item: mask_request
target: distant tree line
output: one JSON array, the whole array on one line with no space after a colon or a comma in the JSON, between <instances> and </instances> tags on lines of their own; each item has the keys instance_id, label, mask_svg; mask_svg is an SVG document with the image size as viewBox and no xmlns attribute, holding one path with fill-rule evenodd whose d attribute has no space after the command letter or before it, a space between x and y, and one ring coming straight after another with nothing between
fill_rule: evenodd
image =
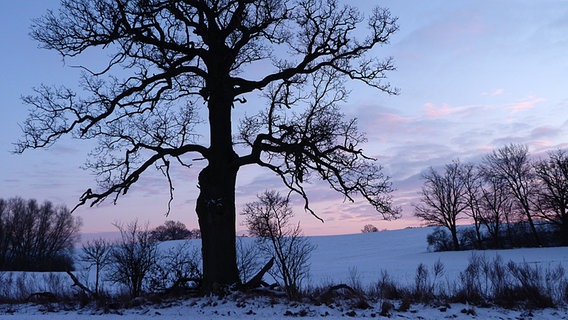
<instances>
[{"instance_id":1,"label":"distant tree line","mask_svg":"<svg viewBox=\"0 0 568 320\"><path fill-rule=\"evenodd\" d=\"M510 144L487 155L477 164L454 161L439 169L431 168L423 174L424 183L422 187L420 200L415 206L415 214L429 225L443 227L429 236L428 243L440 250L455 250L475 248L508 248L512 247L568 245L568 153L564 150L550 151L544 159L531 159L527 146ZM458 221L468 219L474 223L472 228L458 228Z\"/></svg>"},{"instance_id":2,"label":"distant tree line","mask_svg":"<svg viewBox=\"0 0 568 320\"><path fill-rule=\"evenodd\" d=\"M40 205L36 200L25 200L21 198L12 198L7 200L0 199L0 270L9 271L15 270L26 271L63 271L72 269L73 265L71 249L78 238L78 232L81 224L79 218L73 216L65 206L54 206L49 200Z\"/></svg>"},{"instance_id":3,"label":"distant tree line","mask_svg":"<svg viewBox=\"0 0 568 320\"><path fill-rule=\"evenodd\" d=\"M193 229L191 230L187 229L186 225L179 221L167 220L164 224L157 227L150 232L150 240L159 242L166 241L174 240L191 239L201 239L201 234L199 229Z\"/></svg>"}]
</instances>

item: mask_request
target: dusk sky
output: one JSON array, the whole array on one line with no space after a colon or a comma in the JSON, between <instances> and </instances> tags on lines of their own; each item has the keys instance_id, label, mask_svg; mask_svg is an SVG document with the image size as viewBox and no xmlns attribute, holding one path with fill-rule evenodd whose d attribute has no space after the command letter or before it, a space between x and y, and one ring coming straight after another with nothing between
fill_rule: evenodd
<instances>
[{"instance_id":1,"label":"dusk sky","mask_svg":"<svg viewBox=\"0 0 568 320\"><path fill-rule=\"evenodd\" d=\"M400 90L400 95L392 96L358 85L351 85L352 92L342 111L359 119L359 128L367 134L366 152L378 159L398 190L394 195L396 204L405 208L402 220L387 223L368 205L361 201L350 203L324 185L315 183L308 190L314 210L326 221L322 223L302 210L300 199L296 199L295 211L307 235L356 233L369 222L382 230L421 225L413 217L412 204L421 188L420 173L431 166L438 166L458 158L462 161L476 161L492 150L510 143L526 144L533 155L560 148L568 148L568 2L561 0L487 0L441 1L405 0L373 1L351 0L352 5L360 6L365 13L376 4L389 8L394 16L398 16L400 29L391 39L390 44L376 51L380 56L393 56L397 70L389 74L389 81ZM32 88L41 84L74 86L81 72L55 53L40 48L28 35L31 19L41 16L48 8L57 9L59 0L27 0L23 1L4 1L0 7L0 197L5 199L17 196L50 201L73 208L86 188L95 187L95 176L81 168L92 145L66 138L47 150L30 150L21 155L13 154L14 144L22 135L18 125L26 119L28 107L21 102L20 96L32 93ZM197 165L193 170L175 170L175 198L170 216L165 218L166 204L169 198L167 181L157 172L149 172L114 206L110 200L95 208L81 207L76 212L83 220L82 232L114 231L112 222L148 221L153 228L168 219L182 221L190 228L198 227L195 211ZM270 172L251 167L239 172L237 191L237 210L267 188L285 191L277 178ZM105 60L106 56L88 57L88 61ZM238 106L241 115L246 106ZM236 228L241 231L245 228L239 224Z\"/></svg>"}]
</instances>

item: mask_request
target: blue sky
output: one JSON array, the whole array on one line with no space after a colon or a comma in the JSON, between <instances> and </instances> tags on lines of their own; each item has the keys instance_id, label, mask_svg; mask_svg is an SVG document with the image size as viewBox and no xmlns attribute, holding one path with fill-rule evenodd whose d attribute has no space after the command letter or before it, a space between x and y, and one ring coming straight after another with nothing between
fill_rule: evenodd
<instances>
[{"instance_id":1,"label":"blue sky","mask_svg":"<svg viewBox=\"0 0 568 320\"><path fill-rule=\"evenodd\" d=\"M568 4L563 0L478 1L429 1L415 0L349 1L366 11L377 3L390 9L399 19L400 31L393 36L390 44L377 50L377 55L394 57L397 70L388 75L391 83L402 90L399 96L390 96L356 85L350 87L353 91L343 110L347 115L359 117L359 128L366 132L369 140L365 147L367 153L378 158L398 190L395 194L396 203L406 208L402 221L386 222L364 202L344 203L341 196L316 183L309 188L314 208L326 221L323 225L299 208L295 210L307 234L356 233L366 223L389 229L420 224L412 218L411 204L420 188L419 174L426 168L443 164L458 158L463 161L474 161L494 149L509 143L525 143L535 156L551 149L568 147ZM94 186L94 176L81 168L91 146L66 139L47 150L28 151L21 155L12 155L13 145L21 135L18 124L25 120L28 109L19 99L41 83L74 85L80 72L54 53L41 49L28 36L30 20L57 6L58 0L29 0L2 3L0 13L0 112L0 198L17 196L46 200L72 207L85 189ZM156 173L150 173L115 206L110 202L95 208L81 208L76 212L84 221L83 232L112 231L112 222L138 219L157 226L167 219L180 220L190 227L197 227L194 204L197 193L195 178L198 171L178 169L176 177L176 196L170 216L166 219L167 183ZM269 188L282 189L277 178L256 168L245 168L239 175L237 190L238 206L254 199L255 194ZM92 64L105 57L93 55L87 58Z\"/></svg>"}]
</instances>

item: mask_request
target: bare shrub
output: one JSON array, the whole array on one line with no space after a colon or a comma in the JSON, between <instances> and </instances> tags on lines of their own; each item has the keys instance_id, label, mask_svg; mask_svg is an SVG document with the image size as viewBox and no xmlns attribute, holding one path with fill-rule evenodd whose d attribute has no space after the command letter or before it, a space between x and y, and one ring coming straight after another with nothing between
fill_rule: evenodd
<instances>
[{"instance_id":1,"label":"bare shrub","mask_svg":"<svg viewBox=\"0 0 568 320\"><path fill-rule=\"evenodd\" d=\"M351 287L354 290L362 294L364 294L364 288L361 279L361 275L360 275L356 266L350 266L348 270L348 283Z\"/></svg>"},{"instance_id":2,"label":"bare shrub","mask_svg":"<svg viewBox=\"0 0 568 320\"><path fill-rule=\"evenodd\" d=\"M533 308L541 308L552 307L565 301L566 287L567 281L563 266L554 267L550 266L544 267L527 263L516 263L511 261L504 263L501 257L497 256L492 260L488 260L485 256L473 254L465 270L460 273L460 281L453 293L453 301L478 305L487 305L491 303L507 308L522 306Z\"/></svg>"},{"instance_id":3,"label":"bare shrub","mask_svg":"<svg viewBox=\"0 0 568 320\"><path fill-rule=\"evenodd\" d=\"M372 296L375 296L380 299L401 299L405 294L405 290L401 288L395 282L386 270L382 270L379 279L375 285L371 290L373 291L369 294Z\"/></svg>"},{"instance_id":4,"label":"bare shrub","mask_svg":"<svg viewBox=\"0 0 568 320\"><path fill-rule=\"evenodd\" d=\"M437 226L432 233L427 236L428 249L435 252L444 251L449 251L453 249L453 244L452 239L448 231Z\"/></svg>"},{"instance_id":5,"label":"bare shrub","mask_svg":"<svg viewBox=\"0 0 568 320\"><path fill-rule=\"evenodd\" d=\"M460 272L459 277L461 286L458 286L457 292L455 295L460 302L467 303L480 304L485 302L487 291L482 288L482 272L488 269L483 268L485 256L480 256L473 253L469 259L469 263L464 271Z\"/></svg>"},{"instance_id":6,"label":"bare shrub","mask_svg":"<svg viewBox=\"0 0 568 320\"><path fill-rule=\"evenodd\" d=\"M288 198L281 196L277 191L266 191L258 197L258 201L247 203L242 213L246 217L245 222L251 234L257 237L260 248L266 257L275 257L276 270L272 269L268 272L277 280L281 281L289 299L299 299L302 281L308 276L309 266L309 257L315 246L310 243L309 239L303 236L299 223L295 226L290 221L293 215Z\"/></svg>"},{"instance_id":7,"label":"bare shrub","mask_svg":"<svg viewBox=\"0 0 568 320\"><path fill-rule=\"evenodd\" d=\"M550 294L546 289L546 285L543 277L545 273L538 265L532 266L525 262L521 264L517 264L513 262L508 262L507 267L514 281L511 287L511 297L520 302L524 302L529 308L544 308L553 307L554 305L553 299Z\"/></svg>"},{"instance_id":8,"label":"bare shrub","mask_svg":"<svg viewBox=\"0 0 568 320\"><path fill-rule=\"evenodd\" d=\"M135 221L125 226L117 223L114 224L119 230L121 234L121 239L113 248L111 252L111 258L112 262L110 270L110 279L116 283L124 285L128 290L130 297L137 297L143 292L143 288L149 272L156 262L157 254L157 247L156 243L150 240L150 235L147 225L143 228Z\"/></svg>"},{"instance_id":9,"label":"bare shrub","mask_svg":"<svg viewBox=\"0 0 568 320\"><path fill-rule=\"evenodd\" d=\"M428 302L435 299L445 292L442 288L440 281L445 271L444 265L438 260L432 267L431 271L429 271L428 267L422 263L418 265L415 276L415 283L412 295L414 299L423 302Z\"/></svg>"},{"instance_id":10,"label":"bare shrub","mask_svg":"<svg viewBox=\"0 0 568 320\"><path fill-rule=\"evenodd\" d=\"M108 267L111 262L112 257L111 254L112 248L110 244L105 239L100 238L92 241L87 242L82 248L82 254L80 258L81 261L87 263L87 270L94 268L95 274L95 281L93 291L95 298L99 296L101 292L101 287L100 283L103 270Z\"/></svg>"},{"instance_id":11,"label":"bare shrub","mask_svg":"<svg viewBox=\"0 0 568 320\"><path fill-rule=\"evenodd\" d=\"M237 256L237 264L241 281L243 283L247 283L251 278L255 276L255 272L256 272L261 268L261 264L259 263L258 258L261 253L255 243L251 241L247 241L241 237L239 237L236 242Z\"/></svg>"},{"instance_id":12,"label":"bare shrub","mask_svg":"<svg viewBox=\"0 0 568 320\"><path fill-rule=\"evenodd\" d=\"M36 302L43 302L43 297L49 297L50 300L55 300L60 301L65 299L68 300L74 298L74 293L70 286L65 274L56 272L44 273L13 272L0 273L0 302L15 303L28 302L30 299Z\"/></svg>"},{"instance_id":13,"label":"bare shrub","mask_svg":"<svg viewBox=\"0 0 568 320\"><path fill-rule=\"evenodd\" d=\"M184 241L180 244L167 250L167 251L159 256L155 265L151 270L149 276L149 290L155 292L162 292L176 294L181 294L185 292L189 289L195 288L199 286L202 280L201 259L200 251L189 242Z\"/></svg>"}]
</instances>

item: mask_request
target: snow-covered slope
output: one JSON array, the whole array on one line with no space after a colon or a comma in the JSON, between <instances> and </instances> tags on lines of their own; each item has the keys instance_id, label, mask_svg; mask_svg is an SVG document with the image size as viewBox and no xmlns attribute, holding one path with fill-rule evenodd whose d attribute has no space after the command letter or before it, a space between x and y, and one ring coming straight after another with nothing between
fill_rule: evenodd
<instances>
[{"instance_id":1,"label":"snow-covered slope","mask_svg":"<svg viewBox=\"0 0 568 320\"><path fill-rule=\"evenodd\" d=\"M426 236L433 230L429 228L418 228L363 234L311 237L311 241L317 246L311 257L311 274L308 284L315 286L332 283L349 283L355 277L365 286L371 285L379 279L381 272L386 271L398 284L413 284L417 266L421 263L430 268L439 260L444 266L446 279L452 281L457 280L458 273L464 270L473 255L484 255L491 259L498 255L505 261L525 262L545 266L561 264L568 271L568 248L543 248L433 253L427 251ZM281 319L293 315L303 314L308 317L331 319L346 317L373 317L380 318L380 302L370 310L351 310L347 307L343 308L291 303L272 304L268 298L245 298L239 295L222 299L210 297L175 302L166 307L146 306L120 311L121 315L104 314L100 311L90 309L64 310L56 307L50 310L42 306L27 305L13 306L0 306L0 319L20 320L25 319L119 319L123 320L156 318L165 319ZM393 318L413 319L568 319L566 308L534 311L510 310L491 308L475 308L475 316L465 314L461 311L469 307L457 304L443 310L431 306L413 305L411 311L394 313ZM180 244L180 240L160 244L160 250L166 250ZM199 248L199 241L192 240L191 244ZM251 237L243 241L255 241Z\"/></svg>"},{"instance_id":2,"label":"snow-covered slope","mask_svg":"<svg viewBox=\"0 0 568 320\"><path fill-rule=\"evenodd\" d=\"M454 279L459 273L465 269L472 255L483 255L492 261L498 255L505 261L524 262L546 266L562 264L568 271L568 247L550 248L535 248L500 250L466 251L452 252L428 252L426 238L428 234L432 232L432 228L415 228L409 229L350 235L311 237L317 247L311 258L311 268L312 282L316 284L332 278L336 283L349 281L351 270L355 269L363 283L369 284L377 281L381 271L385 271L394 279L401 283L413 280L418 266L421 262L429 268L439 261L444 265L447 277Z\"/></svg>"}]
</instances>

